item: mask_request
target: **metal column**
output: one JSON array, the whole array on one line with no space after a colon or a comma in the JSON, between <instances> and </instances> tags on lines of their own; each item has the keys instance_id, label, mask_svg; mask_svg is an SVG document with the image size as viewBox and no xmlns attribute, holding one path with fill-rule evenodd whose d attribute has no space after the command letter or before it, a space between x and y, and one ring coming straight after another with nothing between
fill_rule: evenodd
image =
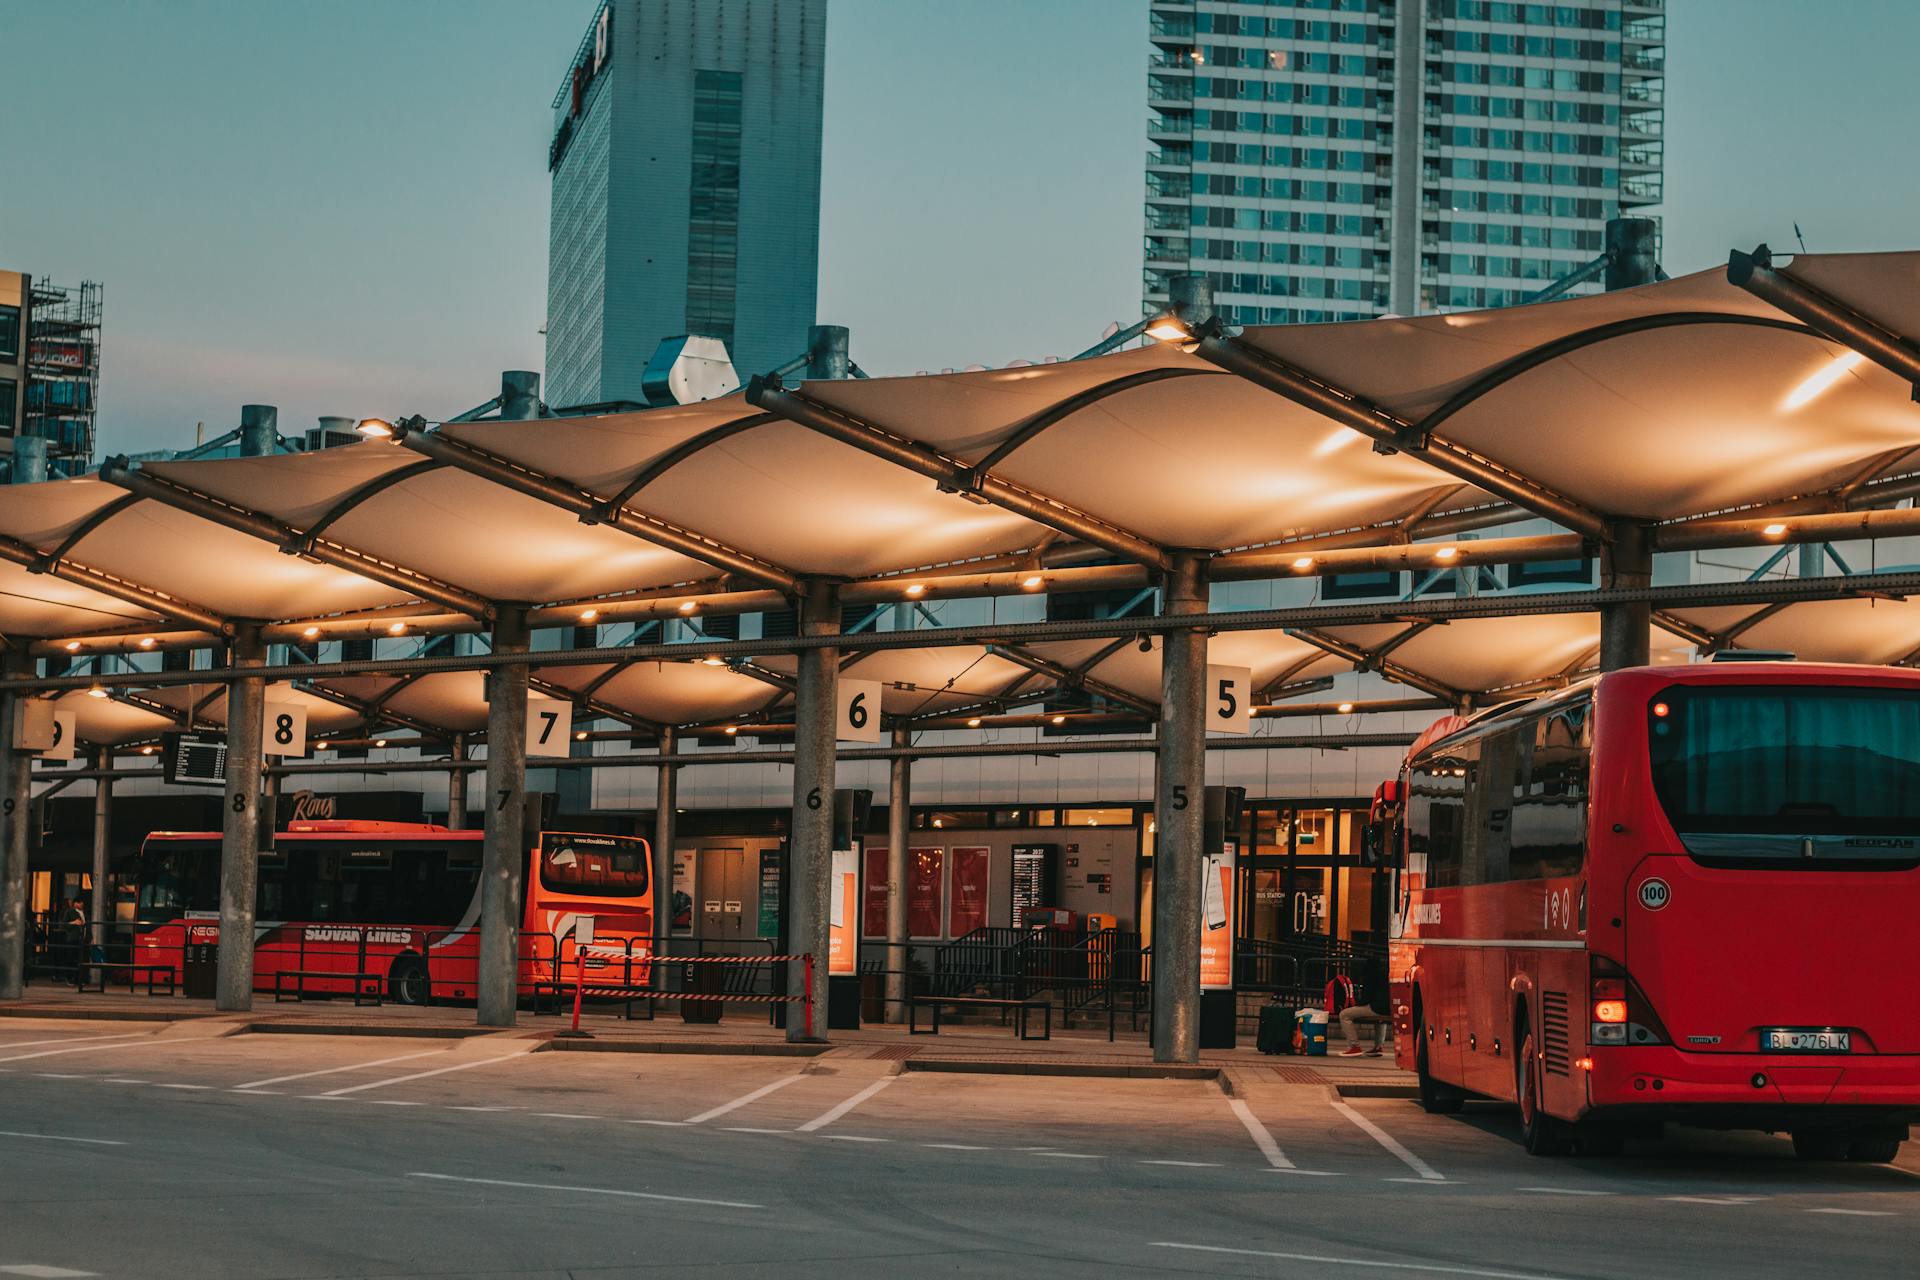
<instances>
[{"instance_id":1,"label":"metal column","mask_svg":"<svg viewBox=\"0 0 1920 1280\"><path fill-rule=\"evenodd\" d=\"M814 648L799 652L795 700L794 793L789 864L788 925L789 953L813 955L813 1039L825 1040L827 975L836 761L836 703L838 649ZM815 581L800 605L800 636L836 636L840 628L838 593L832 586ZM803 1007L789 1004L786 1029L788 1041L808 1040ZM788 995L805 995L806 965L788 964Z\"/></svg>"},{"instance_id":2,"label":"metal column","mask_svg":"<svg viewBox=\"0 0 1920 1280\"><path fill-rule=\"evenodd\" d=\"M277 428L277 407L268 405L242 405L239 446L241 456L270 456L276 452L278 443Z\"/></svg>"},{"instance_id":3,"label":"metal column","mask_svg":"<svg viewBox=\"0 0 1920 1280\"><path fill-rule=\"evenodd\" d=\"M908 952L907 886L911 812L911 759L903 755L890 760L886 915L887 959L885 1021L895 1023L907 1022L908 982L906 972ZM898 750L910 746L910 732L902 727L893 729L892 744Z\"/></svg>"},{"instance_id":4,"label":"metal column","mask_svg":"<svg viewBox=\"0 0 1920 1280\"><path fill-rule=\"evenodd\" d=\"M1603 672L1650 663L1651 602L1605 604L1601 608L1600 666ZM1652 583L1652 553L1646 525L1622 521L1615 527L1613 540L1601 549L1601 588L1645 588Z\"/></svg>"},{"instance_id":5,"label":"metal column","mask_svg":"<svg viewBox=\"0 0 1920 1280\"><path fill-rule=\"evenodd\" d=\"M808 380L843 380L851 378L850 331L846 326L830 325L813 325L809 331L808 362L804 377Z\"/></svg>"},{"instance_id":6,"label":"metal column","mask_svg":"<svg viewBox=\"0 0 1920 1280\"><path fill-rule=\"evenodd\" d=\"M242 676L228 685L226 778L220 877L220 928L217 955L216 1007L223 1011L246 1011L252 1008L261 794L263 779L264 680L257 676ZM239 671L264 665L265 649L258 626L248 625L237 629L230 652L232 666Z\"/></svg>"},{"instance_id":7,"label":"metal column","mask_svg":"<svg viewBox=\"0 0 1920 1280\"><path fill-rule=\"evenodd\" d=\"M521 881L527 856L524 837L526 755L525 750L529 668L522 663L495 668L488 676L488 704L484 850L477 1024L508 1028L516 1023L519 967L519 910ZM529 649L529 634L524 609L501 608L493 628L492 651L496 654L524 654Z\"/></svg>"},{"instance_id":8,"label":"metal column","mask_svg":"<svg viewBox=\"0 0 1920 1280\"><path fill-rule=\"evenodd\" d=\"M1609 291L1654 283L1659 279L1656 249L1658 224L1652 219L1641 217L1618 217L1608 220L1605 230L1607 266L1605 276L1605 288Z\"/></svg>"},{"instance_id":9,"label":"metal column","mask_svg":"<svg viewBox=\"0 0 1920 1280\"><path fill-rule=\"evenodd\" d=\"M540 417L540 374L528 371L502 371L499 416L502 420L530 420Z\"/></svg>"},{"instance_id":10,"label":"metal column","mask_svg":"<svg viewBox=\"0 0 1920 1280\"><path fill-rule=\"evenodd\" d=\"M14 438L8 482L15 485L45 482L49 473L49 442L43 437L20 435Z\"/></svg>"},{"instance_id":11,"label":"metal column","mask_svg":"<svg viewBox=\"0 0 1920 1280\"><path fill-rule=\"evenodd\" d=\"M664 957L670 954L673 923L673 862L676 839L677 769L662 762L657 771L655 820L652 847L651 868L654 908L653 931L653 954ZM658 742L662 756L674 755L678 748L678 735L670 727L661 729ZM653 971L655 987L664 987L668 975L664 966L654 966Z\"/></svg>"},{"instance_id":12,"label":"metal column","mask_svg":"<svg viewBox=\"0 0 1920 1280\"><path fill-rule=\"evenodd\" d=\"M28 893L28 837L31 755L13 748L16 715L27 694L16 691L0 697L0 999L18 999L23 995L25 979ZM15 651L0 658L0 670L9 675L31 674L33 664L24 653Z\"/></svg>"},{"instance_id":13,"label":"metal column","mask_svg":"<svg viewBox=\"0 0 1920 1280\"><path fill-rule=\"evenodd\" d=\"M1161 707L1158 726L1153 899L1152 1012L1154 1060L1164 1063L1192 1063L1198 1060L1200 991L1199 948L1202 906L1207 638L1204 630L1173 630L1164 634ZM1209 605L1203 559L1183 552L1163 579L1163 615L1203 614Z\"/></svg>"},{"instance_id":14,"label":"metal column","mask_svg":"<svg viewBox=\"0 0 1920 1280\"><path fill-rule=\"evenodd\" d=\"M447 828L454 830L466 830L467 798L467 769L457 767L449 770L448 783L448 793ZM453 762L464 762L467 758L466 741L464 735L457 734L452 738L450 756Z\"/></svg>"},{"instance_id":15,"label":"metal column","mask_svg":"<svg viewBox=\"0 0 1920 1280\"><path fill-rule=\"evenodd\" d=\"M107 886L110 864L110 837L112 781L108 776L96 777L93 814L92 883L89 917L91 924L89 942L104 947L111 934L109 914L111 907ZM103 747L95 752L93 766L104 775L112 767L111 752Z\"/></svg>"}]
</instances>

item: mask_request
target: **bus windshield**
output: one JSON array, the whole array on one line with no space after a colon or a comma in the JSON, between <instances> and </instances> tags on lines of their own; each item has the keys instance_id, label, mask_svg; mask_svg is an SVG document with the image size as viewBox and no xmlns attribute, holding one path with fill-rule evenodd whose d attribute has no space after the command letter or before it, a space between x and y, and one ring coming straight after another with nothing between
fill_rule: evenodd
<instances>
[{"instance_id":1,"label":"bus windshield","mask_svg":"<svg viewBox=\"0 0 1920 1280\"><path fill-rule=\"evenodd\" d=\"M641 897L647 893L649 847L643 839L601 835L549 833L542 836L539 871L542 887L551 893L595 897Z\"/></svg>"},{"instance_id":2,"label":"bus windshield","mask_svg":"<svg viewBox=\"0 0 1920 1280\"><path fill-rule=\"evenodd\" d=\"M1648 716L1652 778L1659 801L1689 852L1704 860L1795 860L1801 862L1913 862L1920 859L1920 694L1885 688L1757 686L1672 687L1651 700Z\"/></svg>"}]
</instances>

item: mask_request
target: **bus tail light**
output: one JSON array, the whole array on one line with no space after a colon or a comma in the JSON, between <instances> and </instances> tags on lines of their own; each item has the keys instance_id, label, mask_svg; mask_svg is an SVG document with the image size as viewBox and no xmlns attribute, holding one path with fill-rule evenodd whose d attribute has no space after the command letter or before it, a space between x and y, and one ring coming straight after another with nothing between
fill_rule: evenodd
<instances>
[{"instance_id":1,"label":"bus tail light","mask_svg":"<svg viewBox=\"0 0 1920 1280\"><path fill-rule=\"evenodd\" d=\"M1652 1045L1669 1043L1667 1032L1644 995L1620 963L1602 955L1594 954L1590 956L1590 1004L1591 1018L1589 1042L1594 1045Z\"/></svg>"}]
</instances>

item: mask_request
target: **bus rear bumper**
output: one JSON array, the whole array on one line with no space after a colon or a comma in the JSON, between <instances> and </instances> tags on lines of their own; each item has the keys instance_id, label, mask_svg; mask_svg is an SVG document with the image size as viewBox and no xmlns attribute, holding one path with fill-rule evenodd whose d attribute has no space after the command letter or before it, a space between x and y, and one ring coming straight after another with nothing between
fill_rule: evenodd
<instances>
[{"instance_id":1,"label":"bus rear bumper","mask_svg":"<svg viewBox=\"0 0 1920 1280\"><path fill-rule=\"evenodd\" d=\"M1920 1055L1852 1055L1825 1057L1724 1053L1689 1053L1666 1046L1594 1048L1588 1082L1589 1103L1596 1108L1652 1106L1670 1109L1691 1107L1756 1109L1824 1107L1905 1110L1920 1114Z\"/></svg>"}]
</instances>

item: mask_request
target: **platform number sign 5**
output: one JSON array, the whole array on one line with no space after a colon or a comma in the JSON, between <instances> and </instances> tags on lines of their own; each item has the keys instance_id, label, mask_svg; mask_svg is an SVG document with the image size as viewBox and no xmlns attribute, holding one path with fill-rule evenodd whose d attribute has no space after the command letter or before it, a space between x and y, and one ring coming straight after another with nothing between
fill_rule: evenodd
<instances>
[{"instance_id":1,"label":"platform number sign 5","mask_svg":"<svg viewBox=\"0 0 1920 1280\"><path fill-rule=\"evenodd\" d=\"M839 680L836 687L836 740L876 743L882 739L882 683L873 681Z\"/></svg>"},{"instance_id":2,"label":"platform number sign 5","mask_svg":"<svg viewBox=\"0 0 1920 1280\"><path fill-rule=\"evenodd\" d=\"M564 757L570 755L573 732L571 721L573 706L565 700L530 696L528 700L526 726L525 751L528 756Z\"/></svg>"},{"instance_id":3,"label":"platform number sign 5","mask_svg":"<svg viewBox=\"0 0 1920 1280\"><path fill-rule=\"evenodd\" d=\"M1252 671L1248 668L1210 665L1207 669L1206 684L1207 730L1214 733L1246 734L1250 732L1252 689Z\"/></svg>"},{"instance_id":4,"label":"platform number sign 5","mask_svg":"<svg viewBox=\"0 0 1920 1280\"><path fill-rule=\"evenodd\" d=\"M268 702L265 706L263 741L263 755L298 757L307 755L307 724L308 708L301 704Z\"/></svg>"}]
</instances>

